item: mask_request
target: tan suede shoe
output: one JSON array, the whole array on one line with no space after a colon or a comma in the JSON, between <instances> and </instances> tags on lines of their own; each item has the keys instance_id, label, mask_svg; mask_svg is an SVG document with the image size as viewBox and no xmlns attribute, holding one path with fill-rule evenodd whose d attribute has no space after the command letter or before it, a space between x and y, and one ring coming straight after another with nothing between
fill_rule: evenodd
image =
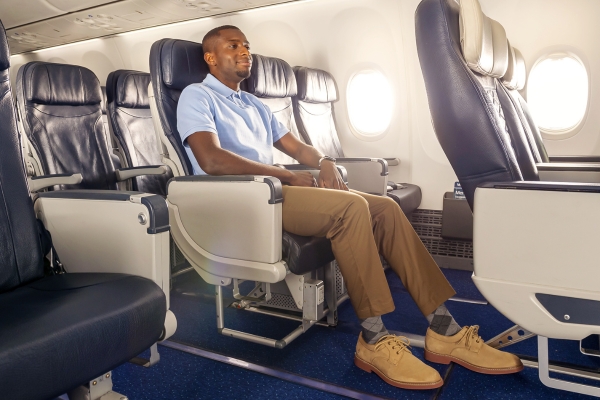
<instances>
[{"instance_id":1,"label":"tan suede shoe","mask_svg":"<svg viewBox=\"0 0 600 400\"><path fill-rule=\"evenodd\" d=\"M459 332L452 336L447 336L439 335L428 328L425 339L425 359L429 361L444 364L448 364L454 362L464 367L473 371L485 374L507 374L519 372L524 368L519 358L511 353L503 352L488 346L478 334L479 326L475 325L473 326L465 326Z\"/></svg>"},{"instance_id":2,"label":"tan suede shoe","mask_svg":"<svg viewBox=\"0 0 600 400\"><path fill-rule=\"evenodd\" d=\"M437 388L443 385L443 381L437 371L414 356L408 348L409 342L407 338L393 335L386 335L379 339L377 343L373 345L367 344L364 340L361 332L356 346L355 361L355 365L367 372L374 372L386 382L393 386L405 389L432 389Z\"/></svg>"}]
</instances>

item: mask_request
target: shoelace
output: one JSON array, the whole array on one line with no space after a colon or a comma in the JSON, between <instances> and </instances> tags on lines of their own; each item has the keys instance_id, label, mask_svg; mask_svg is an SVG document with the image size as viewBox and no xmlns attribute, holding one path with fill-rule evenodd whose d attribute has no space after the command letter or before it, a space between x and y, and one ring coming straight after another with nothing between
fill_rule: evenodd
<instances>
[{"instance_id":1,"label":"shoelace","mask_svg":"<svg viewBox=\"0 0 600 400\"><path fill-rule=\"evenodd\" d=\"M401 350L402 351L406 349L410 354L410 343L409 339L403 336L398 336L389 334L391 335L385 335L379 339L375 346L376 352L386 345L391 345L391 349L393 350L397 349L396 354L400 354Z\"/></svg>"},{"instance_id":2,"label":"shoelace","mask_svg":"<svg viewBox=\"0 0 600 400\"><path fill-rule=\"evenodd\" d=\"M481 338L478 334L479 325L474 325L469 327L465 335L466 337L466 343L465 341L466 346L470 348L472 340L476 342L474 343L480 343L481 339Z\"/></svg>"}]
</instances>

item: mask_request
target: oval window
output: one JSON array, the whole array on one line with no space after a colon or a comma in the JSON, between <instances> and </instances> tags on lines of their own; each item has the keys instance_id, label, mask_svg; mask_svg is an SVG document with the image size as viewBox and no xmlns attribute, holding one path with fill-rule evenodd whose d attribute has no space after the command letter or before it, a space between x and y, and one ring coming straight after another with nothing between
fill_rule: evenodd
<instances>
[{"instance_id":1,"label":"oval window","mask_svg":"<svg viewBox=\"0 0 600 400\"><path fill-rule=\"evenodd\" d=\"M360 134L371 137L376 136L386 131L391 121L393 109L392 91L389 83L385 76L380 72L375 70L364 70L353 75L348 84L347 93L347 104L349 117L352 128Z\"/></svg>"},{"instance_id":2,"label":"oval window","mask_svg":"<svg viewBox=\"0 0 600 400\"><path fill-rule=\"evenodd\" d=\"M585 66L573 56L562 54L547 57L535 65L529 75L529 80L527 88L527 100L532 113L540 129L550 134L557 134L572 130L583 120L588 107L588 76Z\"/></svg>"}]
</instances>

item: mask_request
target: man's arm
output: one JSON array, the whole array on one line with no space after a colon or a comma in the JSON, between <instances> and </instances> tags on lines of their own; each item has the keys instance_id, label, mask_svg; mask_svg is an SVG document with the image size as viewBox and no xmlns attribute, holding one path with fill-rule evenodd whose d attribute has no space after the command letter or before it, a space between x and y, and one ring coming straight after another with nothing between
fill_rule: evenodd
<instances>
[{"instance_id":1,"label":"man's arm","mask_svg":"<svg viewBox=\"0 0 600 400\"><path fill-rule=\"evenodd\" d=\"M211 132L202 131L194 133L187 138L187 142L200 166L205 173L212 175L264 175L273 176L293 186L306 186L310 187L317 186L313 176L308 172L303 171L293 172L280 168L252 161L227 150L221 148L220 142L218 136Z\"/></svg>"},{"instance_id":2,"label":"man's arm","mask_svg":"<svg viewBox=\"0 0 600 400\"><path fill-rule=\"evenodd\" d=\"M300 162L302 164L319 169L319 161L323 156L317 149L304 143L299 140L291 133L287 133L276 142L274 143L274 147ZM321 164L318 182L319 187L329 188L348 191L348 189L334 163L329 160L323 160Z\"/></svg>"}]
</instances>

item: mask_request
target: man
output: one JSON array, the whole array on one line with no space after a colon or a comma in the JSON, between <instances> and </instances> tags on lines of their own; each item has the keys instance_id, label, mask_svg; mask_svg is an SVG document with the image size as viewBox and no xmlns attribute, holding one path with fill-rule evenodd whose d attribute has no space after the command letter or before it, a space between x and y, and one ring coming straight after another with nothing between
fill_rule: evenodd
<instances>
[{"instance_id":1,"label":"man","mask_svg":"<svg viewBox=\"0 0 600 400\"><path fill-rule=\"evenodd\" d=\"M408 348L408 339L389 334L382 322L381 315L394 311L394 305L378 254L384 256L430 323L425 340L425 358L430 361L448 364L451 360L477 372L492 374L514 373L524 368L517 356L489 348L477 334L477 326L460 328L443 303L455 293L395 202L384 196L376 196L348 190L336 168L334 159L301 142L283 126L255 96L239 90L240 81L250 76L252 61L249 44L243 33L235 26L222 26L208 32L202 42L204 53L210 72L202 84L191 84L182 92L177 110L178 130L196 174L226 175L233 174L265 175L277 177L283 182L283 228L289 232L306 236L324 236L331 240L332 248L348 289L351 302L361 322L362 330L356 347L355 364L363 370L376 373L389 384L407 389L430 389L439 387L444 383L437 371L413 356ZM273 165L273 146L305 165L321 169L317 180L308 172L289 171Z\"/></svg>"}]
</instances>

